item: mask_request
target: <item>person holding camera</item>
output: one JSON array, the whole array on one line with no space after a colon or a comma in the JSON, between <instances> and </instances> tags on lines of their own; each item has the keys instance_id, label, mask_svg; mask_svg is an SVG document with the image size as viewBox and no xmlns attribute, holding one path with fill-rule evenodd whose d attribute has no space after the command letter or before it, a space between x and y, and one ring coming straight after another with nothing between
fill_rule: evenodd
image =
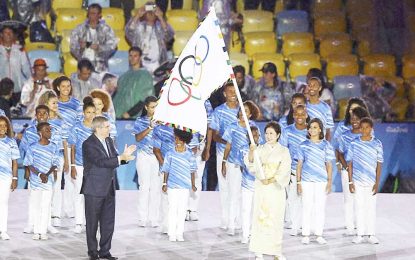
<instances>
[{"instance_id":1,"label":"person holding camera","mask_svg":"<svg viewBox=\"0 0 415 260\"><path fill-rule=\"evenodd\" d=\"M46 61L43 59L36 59L33 65L33 70L34 72L31 78L26 81L23 86L21 95L20 104L27 108L24 116L28 117L33 118L35 114L35 108L38 102L39 97L47 90L52 90L52 80L47 77L47 69L48 67Z\"/></svg>"},{"instance_id":2,"label":"person holding camera","mask_svg":"<svg viewBox=\"0 0 415 260\"><path fill-rule=\"evenodd\" d=\"M130 19L126 26L125 31L126 37L132 46L140 48L143 52L142 59L142 65L152 74L157 67L168 59L166 46L168 42L172 41L174 36L174 32L172 28L164 19L164 15L160 8L153 2L147 2L145 5L139 8L135 16Z\"/></svg>"}]
</instances>

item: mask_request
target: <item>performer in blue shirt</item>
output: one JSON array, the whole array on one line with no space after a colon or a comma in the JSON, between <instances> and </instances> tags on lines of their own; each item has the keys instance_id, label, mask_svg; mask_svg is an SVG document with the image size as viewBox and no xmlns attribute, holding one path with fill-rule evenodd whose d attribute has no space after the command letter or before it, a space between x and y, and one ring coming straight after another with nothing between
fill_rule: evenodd
<instances>
[{"instance_id":1,"label":"performer in blue shirt","mask_svg":"<svg viewBox=\"0 0 415 260\"><path fill-rule=\"evenodd\" d=\"M306 109L304 105L298 105L294 110L293 116L295 123L290 125L283 130L280 140L280 144L288 148L290 153L291 159L291 172L290 183L287 192L288 196L287 201L286 211L288 211L286 214L286 220L288 224L291 224L291 230L290 235L296 236L298 232L301 227L301 197L297 193L297 182L296 171L298 159L297 156L298 146L303 142L307 140L307 118L308 118Z\"/></svg>"},{"instance_id":2,"label":"performer in blue shirt","mask_svg":"<svg viewBox=\"0 0 415 260\"><path fill-rule=\"evenodd\" d=\"M17 186L18 177L17 172L18 165L17 164L17 160L20 156L16 141L13 137L13 133L12 129L11 124L7 117L1 114L0 119L0 189L0 239L5 240L11 239L7 233L8 211L8 202L9 198L10 190L14 191Z\"/></svg>"},{"instance_id":3,"label":"performer in blue shirt","mask_svg":"<svg viewBox=\"0 0 415 260\"><path fill-rule=\"evenodd\" d=\"M228 229L227 231L229 235L235 235L236 222L239 218L240 214L241 198L241 187L242 175L241 168L243 165L242 149L249 149L248 142L246 124L255 125L254 121L245 122L241 110L238 111L238 122L228 125L222 137L226 144L222 160L222 175L226 180L228 191L228 203L229 207L228 224ZM260 116L260 109L251 101L245 101L242 108L244 109L248 120L252 119L255 120Z\"/></svg>"},{"instance_id":4,"label":"performer in blue shirt","mask_svg":"<svg viewBox=\"0 0 415 260\"><path fill-rule=\"evenodd\" d=\"M320 98L322 87L322 83L319 77L311 77L308 81L309 96L309 100L306 105L308 115L310 119L317 118L321 120L323 124L323 128L325 132L325 136L326 140L331 141L331 130L334 126L334 122L333 118L332 111L329 105L323 101L320 100Z\"/></svg>"},{"instance_id":5,"label":"performer in blue shirt","mask_svg":"<svg viewBox=\"0 0 415 260\"><path fill-rule=\"evenodd\" d=\"M348 161L349 185L350 192L354 193L356 209L356 217L357 235L353 240L354 243L360 243L364 240L363 236L368 236L368 242L372 244L378 244L379 242L375 235L376 219L376 197L379 187L381 173L383 160L383 149L382 142L378 139L373 137L373 121L369 118L363 118L360 122L361 136L351 143L347 153L346 160Z\"/></svg>"},{"instance_id":6,"label":"performer in blue shirt","mask_svg":"<svg viewBox=\"0 0 415 260\"><path fill-rule=\"evenodd\" d=\"M223 104L215 108L212 114L212 120L209 126L209 129L208 135L212 133L212 138L216 143L216 152L217 174L219 191L220 195L222 212L221 221L221 228L227 229L228 225L229 213L229 207L227 182L225 178L222 174L222 164L223 157L226 141L222 139L222 137L225 131L225 128L233 123L237 122L237 116L239 109L239 107L235 89L232 82L227 82L224 87L224 94L226 102Z\"/></svg>"},{"instance_id":7,"label":"performer in blue shirt","mask_svg":"<svg viewBox=\"0 0 415 260\"><path fill-rule=\"evenodd\" d=\"M290 109L288 115L281 117L278 123L281 127L281 129L283 129L290 125L294 123L294 119L293 114L296 107L300 105L305 106L306 106L307 100L303 93L295 93L292 97L290 105Z\"/></svg>"},{"instance_id":8,"label":"performer in blue shirt","mask_svg":"<svg viewBox=\"0 0 415 260\"><path fill-rule=\"evenodd\" d=\"M353 235L355 227L354 223L355 221L354 206L354 199L353 195L349 192L349 179L348 175L346 158L348 149L352 141L360 136L360 120L365 117L369 116L368 112L364 108L360 107L355 107L352 111L350 119L350 123L353 129L343 132L339 138L337 143L338 147L335 148L339 158L340 164L337 164L338 168L337 170L341 177L343 195L344 203L344 208L345 222L347 230L347 235Z\"/></svg>"},{"instance_id":9,"label":"performer in blue shirt","mask_svg":"<svg viewBox=\"0 0 415 260\"><path fill-rule=\"evenodd\" d=\"M51 203L53 190L53 182L52 173L56 176L56 170L59 165L59 149L54 143L50 142L51 134L51 128L49 123L45 122L42 122L37 125L38 132L41 137L39 141L30 145L25 156L23 164L29 167L30 171L30 181L31 185L30 196L30 202L33 207L34 233L33 240L48 240L46 233L50 218Z\"/></svg>"},{"instance_id":10,"label":"performer in blue shirt","mask_svg":"<svg viewBox=\"0 0 415 260\"><path fill-rule=\"evenodd\" d=\"M156 157L153 152L153 130L156 124L152 118L154 114L157 103L157 98L153 96L149 96L144 100L145 105L142 114L135 120L133 133L137 142L137 153L136 166L138 177L139 188L138 205L138 214L139 226L144 227L146 226L149 220L152 227L157 227L159 224L159 218L161 191L160 192L161 185L159 173L159 164Z\"/></svg>"},{"instance_id":11,"label":"performer in blue shirt","mask_svg":"<svg viewBox=\"0 0 415 260\"><path fill-rule=\"evenodd\" d=\"M330 143L324 139L324 128L321 119L314 118L309 123L307 129L308 131L307 140L301 143L298 148L297 155L298 162L296 171L297 181L297 188L298 194L302 196L302 202L303 206L302 215L302 244L309 244L310 240L310 230L314 230L314 233L317 237L316 241L320 244L327 244L326 240L322 237L325 219L325 206L327 194L331 193L332 179L332 162L335 158L334 151Z\"/></svg>"},{"instance_id":12,"label":"performer in blue shirt","mask_svg":"<svg viewBox=\"0 0 415 260\"><path fill-rule=\"evenodd\" d=\"M74 183L74 193L75 195L74 200L75 224L74 233L81 233L85 224L85 204L84 195L80 193L83 181L83 164L82 145L85 140L93 133L92 128L92 121L95 116L96 109L93 103L92 98L87 96L83 101L83 120L75 123L70 132L69 136L68 143L70 147L71 155L71 178Z\"/></svg>"},{"instance_id":13,"label":"performer in blue shirt","mask_svg":"<svg viewBox=\"0 0 415 260\"><path fill-rule=\"evenodd\" d=\"M164 181L162 187L163 192L167 194L169 203L168 210L168 229L169 241L184 241L183 235L187 206L188 206L189 190L196 191L195 180L195 174L197 167L195 158L191 151L185 145L189 144L192 138L192 134L178 129L174 129L175 141L175 147L166 153L161 171L164 175Z\"/></svg>"}]
</instances>

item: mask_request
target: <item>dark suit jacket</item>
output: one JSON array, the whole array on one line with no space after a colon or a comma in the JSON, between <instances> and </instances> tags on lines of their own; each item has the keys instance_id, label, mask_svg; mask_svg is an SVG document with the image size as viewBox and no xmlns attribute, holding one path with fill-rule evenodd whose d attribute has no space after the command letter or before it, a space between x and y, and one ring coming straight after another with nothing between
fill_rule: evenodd
<instances>
[{"instance_id":1,"label":"dark suit jacket","mask_svg":"<svg viewBox=\"0 0 415 260\"><path fill-rule=\"evenodd\" d=\"M111 156L108 156L104 147L96 135L92 134L87 140L85 140L82 146L84 173L83 184L81 190L81 194L102 197L107 196L110 191L115 191L115 177L116 169L119 165L118 158L117 159L118 154L111 138L107 138L108 149ZM123 165L125 162L122 162Z\"/></svg>"}]
</instances>

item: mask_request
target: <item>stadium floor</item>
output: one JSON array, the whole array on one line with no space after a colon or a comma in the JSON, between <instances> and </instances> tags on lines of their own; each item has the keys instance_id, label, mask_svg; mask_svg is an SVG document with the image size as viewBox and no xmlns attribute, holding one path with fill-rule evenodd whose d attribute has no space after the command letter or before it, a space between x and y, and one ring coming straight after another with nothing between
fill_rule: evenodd
<instances>
[{"instance_id":1,"label":"stadium floor","mask_svg":"<svg viewBox=\"0 0 415 260\"><path fill-rule=\"evenodd\" d=\"M185 242L169 242L167 236L160 234L155 228L140 228L137 223L137 209L136 205L137 191L117 191L116 224L112 247L112 254L122 259L254 259L254 254L248 251L248 246L241 244L239 234L235 236L229 236L219 228L219 217L220 213L219 196L218 192L203 192L200 202L199 221L186 223L184 236ZM415 200L415 194L382 194L378 195L377 228L377 236L381 242L378 246L365 243L357 245L351 243L352 237L344 236L342 212L342 194L334 193L329 196L327 203L325 234L328 244L323 246L313 242L308 245L300 244L301 237L293 237L288 234L290 230L285 230L283 245L283 253L289 259L415 259L415 212L413 204ZM27 206L28 190L17 190L10 195L9 223L9 233L11 240L7 241L0 241L0 259L88 259L86 255L86 242L85 233L79 234L73 233L73 219L64 219L62 227L59 234L49 235L49 241L33 241L31 235L22 233L27 217Z\"/></svg>"}]
</instances>

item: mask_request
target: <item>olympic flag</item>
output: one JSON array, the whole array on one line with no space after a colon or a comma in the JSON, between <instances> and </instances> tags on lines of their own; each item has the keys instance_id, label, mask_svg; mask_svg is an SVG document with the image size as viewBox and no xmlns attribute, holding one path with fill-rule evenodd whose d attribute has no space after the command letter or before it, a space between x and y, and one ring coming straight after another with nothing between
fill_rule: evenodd
<instances>
[{"instance_id":1,"label":"olympic flag","mask_svg":"<svg viewBox=\"0 0 415 260\"><path fill-rule=\"evenodd\" d=\"M183 50L176 63L169 78L165 83L161 91L161 95L154 115L154 119L164 124L170 125L183 130L198 132L205 137L207 126L207 116L204 104L214 90L222 86L229 78L233 78L233 72L218 21L214 8L211 8L209 13L192 36Z\"/></svg>"}]
</instances>

